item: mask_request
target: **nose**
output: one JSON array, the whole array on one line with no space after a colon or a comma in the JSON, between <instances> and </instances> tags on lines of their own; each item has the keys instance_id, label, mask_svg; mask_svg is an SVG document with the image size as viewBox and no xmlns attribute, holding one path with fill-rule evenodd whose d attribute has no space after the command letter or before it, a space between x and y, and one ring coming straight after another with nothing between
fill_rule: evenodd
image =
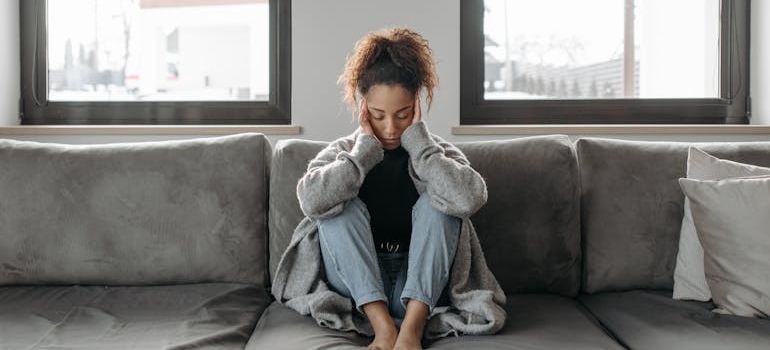
<instances>
[{"instance_id":1,"label":"nose","mask_svg":"<svg viewBox=\"0 0 770 350\"><path fill-rule=\"evenodd\" d=\"M384 133L387 138L393 138L397 136L397 126L395 121L394 118L388 118L385 124Z\"/></svg>"}]
</instances>

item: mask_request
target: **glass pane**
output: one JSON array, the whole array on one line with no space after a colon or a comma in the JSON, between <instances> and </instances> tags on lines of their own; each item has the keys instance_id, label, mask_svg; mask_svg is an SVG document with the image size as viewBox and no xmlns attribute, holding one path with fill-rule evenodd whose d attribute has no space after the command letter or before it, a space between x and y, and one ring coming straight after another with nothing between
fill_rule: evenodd
<instances>
[{"instance_id":1,"label":"glass pane","mask_svg":"<svg viewBox=\"0 0 770 350\"><path fill-rule=\"evenodd\" d=\"M269 21L268 0L48 0L48 35L49 99L53 101L209 101L268 100L269 88Z\"/></svg>"},{"instance_id":2,"label":"glass pane","mask_svg":"<svg viewBox=\"0 0 770 350\"><path fill-rule=\"evenodd\" d=\"M489 0L485 0L484 28L485 44L485 99L587 99L636 98L719 98L719 0ZM634 59L624 60L625 47L629 47L629 55ZM626 5L631 9L628 18L629 26L626 30Z\"/></svg>"}]
</instances>

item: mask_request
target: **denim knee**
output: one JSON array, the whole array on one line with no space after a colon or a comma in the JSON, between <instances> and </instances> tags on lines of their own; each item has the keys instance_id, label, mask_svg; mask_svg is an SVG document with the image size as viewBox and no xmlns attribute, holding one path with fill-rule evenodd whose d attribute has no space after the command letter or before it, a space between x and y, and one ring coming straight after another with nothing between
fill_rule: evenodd
<instances>
[{"instance_id":1,"label":"denim knee","mask_svg":"<svg viewBox=\"0 0 770 350\"><path fill-rule=\"evenodd\" d=\"M412 216L413 226L418 220L424 223L434 224L438 223L448 228L451 228L449 234L456 232L459 237L459 231L462 221L460 218L444 213L440 211L431 205L431 196L426 192L422 193L413 207Z\"/></svg>"},{"instance_id":2,"label":"denim knee","mask_svg":"<svg viewBox=\"0 0 770 350\"><path fill-rule=\"evenodd\" d=\"M317 223L319 226L324 225L344 223L354 220L358 222L364 221L369 226L370 216L368 210L364 202L357 197L355 197L349 201L344 206L341 212L333 216L317 219Z\"/></svg>"},{"instance_id":3,"label":"denim knee","mask_svg":"<svg viewBox=\"0 0 770 350\"><path fill-rule=\"evenodd\" d=\"M413 207L412 213L413 219L417 216L421 216L425 214L431 215L435 215L438 211L430 204L431 198L427 192L423 192L419 197Z\"/></svg>"}]
</instances>

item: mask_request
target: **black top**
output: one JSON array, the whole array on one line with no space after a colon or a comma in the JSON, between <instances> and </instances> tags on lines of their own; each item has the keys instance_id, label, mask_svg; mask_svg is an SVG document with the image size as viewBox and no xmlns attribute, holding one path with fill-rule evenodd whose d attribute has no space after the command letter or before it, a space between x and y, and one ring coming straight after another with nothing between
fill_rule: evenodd
<instances>
[{"instance_id":1,"label":"black top","mask_svg":"<svg viewBox=\"0 0 770 350\"><path fill-rule=\"evenodd\" d=\"M394 150L385 150L383 160L370 170L365 179L358 196L366 205L370 214L372 231L376 249L380 252L407 252L411 235L412 221L412 208L419 197L418 193L408 172L409 153L404 149L400 147Z\"/></svg>"}]
</instances>

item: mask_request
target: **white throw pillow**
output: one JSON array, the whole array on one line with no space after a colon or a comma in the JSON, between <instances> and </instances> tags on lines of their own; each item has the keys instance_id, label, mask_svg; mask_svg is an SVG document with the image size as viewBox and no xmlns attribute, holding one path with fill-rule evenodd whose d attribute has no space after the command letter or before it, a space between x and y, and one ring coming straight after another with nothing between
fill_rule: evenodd
<instances>
[{"instance_id":1,"label":"white throw pillow","mask_svg":"<svg viewBox=\"0 0 770 350\"><path fill-rule=\"evenodd\" d=\"M689 198L685 198L683 218L680 233L679 247L674 275L673 299L707 301L711 299L711 293L704 274L704 264L703 249L698 239L692 217ZM770 168L760 167L717 158L695 147L690 147L688 156L687 171L687 178L701 180L720 180L729 178L770 175Z\"/></svg>"},{"instance_id":2,"label":"white throw pillow","mask_svg":"<svg viewBox=\"0 0 770 350\"><path fill-rule=\"evenodd\" d=\"M767 318L770 313L770 235L770 176L747 178L736 178L717 181L709 181L686 179L679 179L681 187L690 201L690 206L698 237L704 252L704 266L705 274L714 302L717 306L715 312L726 313L741 316Z\"/></svg>"}]
</instances>

